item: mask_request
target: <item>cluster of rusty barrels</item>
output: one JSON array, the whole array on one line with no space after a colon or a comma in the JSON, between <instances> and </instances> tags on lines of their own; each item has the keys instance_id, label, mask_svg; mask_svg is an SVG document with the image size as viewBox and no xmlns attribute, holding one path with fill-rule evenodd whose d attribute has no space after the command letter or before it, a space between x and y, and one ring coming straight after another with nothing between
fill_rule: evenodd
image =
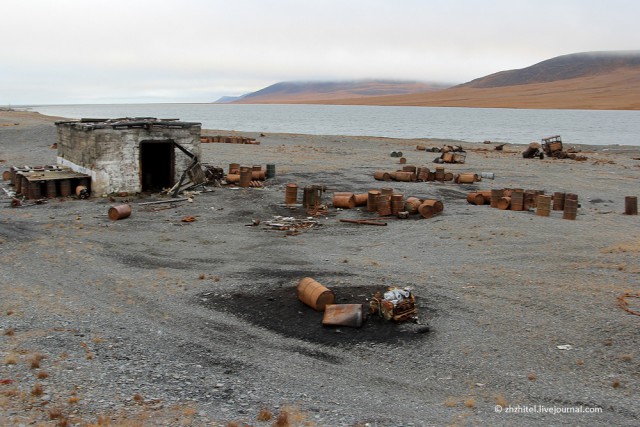
<instances>
[{"instance_id":1,"label":"cluster of rusty barrels","mask_svg":"<svg viewBox=\"0 0 640 427\"><path fill-rule=\"evenodd\" d=\"M490 206L501 210L524 211L535 210L537 216L550 216L550 211L563 211L563 219L576 220L578 204L578 196L573 193L555 192L552 194L545 194L544 191L504 188L506 189L493 189L489 191L468 192L467 199L468 203L479 205L490 204Z\"/></svg>"},{"instance_id":2,"label":"cluster of rusty barrels","mask_svg":"<svg viewBox=\"0 0 640 427\"><path fill-rule=\"evenodd\" d=\"M474 183L481 180L480 175L473 173L463 173L455 174L449 171L446 171L445 167L437 166L433 172L427 167L419 167L412 165L404 165L401 170L395 171L385 171L379 170L374 173L374 179L381 181L421 182L434 181L438 181L442 182L449 181L453 181L460 184L469 183Z\"/></svg>"},{"instance_id":3,"label":"cluster of rusty barrels","mask_svg":"<svg viewBox=\"0 0 640 427\"><path fill-rule=\"evenodd\" d=\"M217 135L219 136L202 136L199 140L203 143L220 143L243 144L251 144L258 145L261 143L253 138L238 136L223 136Z\"/></svg>"},{"instance_id":4,"label":"cluster of rusty barrels","mask_svg":"<svg viewBox=\"0 0 640 427\"><path fill-rule=\"evenodd\" d=\"M303 188L302 204L305 209L314 209L322 205L322 195L326 189L326 187L322 185L308 185ZM285 204L289 205L298 204L298 192L299 188L296 183L289 183L285 185Z\"/></svg>"},{"instance_id":5,"label":"cluster of rusty barrels","mask_svg":"<svg viewBox=\"0 0 640 427\"><path fill-rule=\"evenodd\" d=\"M240 187L262 187L262 181L275 177L275 165L267 165L266 170L263 170L262 165L242 166L238 163L230 163L228 172L225 178L227 183L236 184Z\"/></svg>"},{"instance_id":6,"label":"cluster of rusty barrels","mask_svg":"<svg viewBox=\"0 0 640 427\"><path fill-rule=\"evenodd\" d=\"M409 197L405 199L403 194L395 193L392 188L371 189L366 193L334 192L332 205L337 208L350 209L360 206L366 206L368 212L376 213L380 216L396 216L404 220L413 214L419 214L426 218L430 218L442 212L443 210L443 205L441 201L433 199L423 199L415 197Z\"/></svg>"},{"instance_id":7,"label":"cluster of rusty barrels","mask_svg":"<svg viewBox=\"0 0 640 427\"><path fill-rule=\"evenodd\" d=\"M3 172L3 180L8 181L14 188L15 193L22 195L28 199L36 200L43 198L70 197L75 193L76 196L83 199L88 197L90 192L90 185L91 181L89 177L68 178L62 173L70 171L69 170L56 165L50 166L42 166L32 167L28 166L20 167L11 167L10 170ZM42 172L42 177L38 177L38 172ZM60 173L59 178L54 175Z\"/></svg>"}]
</instances>

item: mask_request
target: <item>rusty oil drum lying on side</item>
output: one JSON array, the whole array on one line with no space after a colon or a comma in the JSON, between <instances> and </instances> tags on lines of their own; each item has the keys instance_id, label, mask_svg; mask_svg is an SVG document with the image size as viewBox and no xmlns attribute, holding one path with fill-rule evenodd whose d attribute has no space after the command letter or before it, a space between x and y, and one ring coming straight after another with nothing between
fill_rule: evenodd
<instances>
[{"instance_id":1,"label":"rusty oil drum lying on side","mask_svg":"<svg viewBox=\"0 0 640 427\"><path fill-rule=\"evenodd\" d=\"M318 311L324 311L326 305L333 304L335 301L335 294L330 290L310 277L305 277L299 281L297 288L298 299L315 310Z\"/></svg>"}]
</instances>

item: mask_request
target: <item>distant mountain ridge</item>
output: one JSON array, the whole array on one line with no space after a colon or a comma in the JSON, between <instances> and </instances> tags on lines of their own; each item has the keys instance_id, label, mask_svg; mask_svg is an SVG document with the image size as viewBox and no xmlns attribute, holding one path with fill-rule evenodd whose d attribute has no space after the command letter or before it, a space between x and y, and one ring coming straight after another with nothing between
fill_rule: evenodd
<instances>
[{"instance_id":1,"label":"distant mountain ridge","mask_svg":"<svg viewBox=\"0 0 640 427\"><path fill-rule=\"evenodd\" d=\"M498 72L457 86L458 87L491 88L539 83L544 83L590 76L611 72L621 68L632 68L640 66L640 50L638 51L609 51L576 53L556 57L525 68Z\"/></svg>"},{"instance_id":2,"label":"distant mountain ridge","mask_svg":"<svg viewBox=\"0 0 640 427\"><path fill-rule=\"evenodd\" d=\"M399 82L395 81L322 82L282 82L241 97L234 103L366 105L457 107L504 108L636 110L640 110L640 50L624 51L606 51L575 53L552 58L524 68L497 72L456 86L436 83Z\"/></svg>"},{"instance_id":3,"label":"distant mountain ridge","mask_svg":"<svg viewBox=\"0 0 640 427\"><path fill-rule=\"evenodd\" d=\"M451 86L450 84L419 82L415 81L387 80L354 80L352 81L293 81L276 83L260 90L237 97L223 97L215 102L254 103L298 103L302 100L312 99L317 101L347 98L362 98L374 96L401 95L426 92L439 90Z\"/></svg>"}]
</instances>

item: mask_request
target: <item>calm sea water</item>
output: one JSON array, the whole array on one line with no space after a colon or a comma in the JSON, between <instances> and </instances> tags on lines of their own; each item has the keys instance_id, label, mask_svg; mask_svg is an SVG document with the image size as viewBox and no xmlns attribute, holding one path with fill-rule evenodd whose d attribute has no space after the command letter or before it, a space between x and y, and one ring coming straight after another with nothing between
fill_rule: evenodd
<instances>
[{"instance_id":1,"label":"calm sea water","mask_svg":"<svg viewBox=\"0 0 640 427\"><path fill-rule=\"evenodd\" d=\"M485 108L347 106L303 105L241 105L219 104L112 104L108 105L45 105L29 107L43 114L74 118L90 117L95 118L145 117L168 118L178 118L184 121L201 122L204 129L236 130L240 131L296 133L322 135L359 135L404 138L448 138L472 142L490 141L526 144L546 136L561 135L565 144L583 144L604 145L615 144L640 146L640 111L491 109Z\"/></svg>"}]
</instances>

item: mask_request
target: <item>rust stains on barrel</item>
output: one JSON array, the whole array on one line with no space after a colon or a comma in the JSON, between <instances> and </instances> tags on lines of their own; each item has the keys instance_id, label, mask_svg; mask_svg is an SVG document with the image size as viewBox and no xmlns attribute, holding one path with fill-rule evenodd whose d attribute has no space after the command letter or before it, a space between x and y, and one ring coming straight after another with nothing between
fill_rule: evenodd
<instances>
[{"instance_id":1,"label":"rust stains on barrel","mask_svg":"<svg viewBox=\"0 0 640 427\"><path fill-rule=\"evenodd\" d=\"M551 197L552 196L548 195L541 194L536 196L536 215L541 216L549 216L550 214L551 201Z\"/></svg>"},{"instance_id":2,"label":"rust stains on barrel","mask_svg":"<svg viewBox=\"0 0 640 427\"><path fill-rule=\"evenodd\" d=\"M118 205L110 207L108 214L109 218L114 221L126 218L130 216L131 212L131 206L127 204L121 204L123 205Z\"/></svg>"},{"instance_id":3,"label":"rust stains on barrel","mask_svg":"<svg viewBox=\"0 0 640 427\"><path fill-rule=\"evenodd\" d=\"M377 171L375 172L374 173L374 179L384 181L390 181L391 179L391 177L389 173L384 171Z\"/></svg>"},{"instance_id":4,"label":"rust stains on barrel","mask_svg":"<svg viewBox=\"0 0 640 427\"><path fill-rule=\"evenodd\" d=\"M320 311L324 311L326 306L335 302L335 294L330 290L312 278L306 277L299 281L297 288L298 299L315 310Z\"/></svg>"},{"instance_id":5,"label":"rust stains on barrel","mask_svg":"<svg viewBox=\"0 0 640 427\"><path fill-rule=\"evenodd\" d=\"M578 203L578 195L571 193L567 193L565 196L563 214L563 219L574 220L576 219Z\"/></svg>"},{"instance_id":6,"label":"rust stains on barrel","mask_svg":"<svg viewBox=\"0 0 640 427\"><path fill-rule=\"evenodd\" d=\"M483 195L479 192L471 192L467 194L467 202L471 204L480 205L484 205L485 203L485 199Z\"/></svg>"},{"instance_id":7,"label":"rust stains on barrel","mask_svg":"<svg viewBox=\"0 0 640 427\"><path fill-rule=\"evenodd\" d=\"M554 192L553 195L553 201L552 210L564 210L565 194L564 192Z\"/></svg>"},{"instance_id":8,"label":"rust stains on barrel","mask_svg":"<svg viewBox=\"0 0 640 427\"><path fill-rule=\"evenodd\" d=\"M521 211L524 210L524 190L522 189L513 189L511 195L510 205L511 210L517 211Z\"/></svg>"}]
</instances>

